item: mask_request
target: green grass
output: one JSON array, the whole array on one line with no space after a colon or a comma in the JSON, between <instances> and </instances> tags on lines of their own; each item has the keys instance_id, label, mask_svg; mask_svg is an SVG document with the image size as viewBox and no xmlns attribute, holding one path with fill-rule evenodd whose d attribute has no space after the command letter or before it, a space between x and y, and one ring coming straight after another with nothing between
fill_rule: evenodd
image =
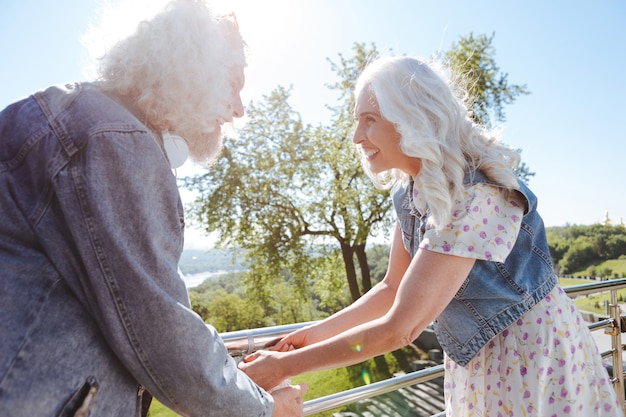
<instances>
[{"instance_id":1,"label":"green grass","mask_svg":"<svg viewBox=\"0 0 626 417\"><path fill-rule=\"evenodd\" d=\"M307 373L292 378L292 384L307 383L310 388L304 397L304 401L310 400L350 389L356 387L350 375L346 368L338 368L319 372ZM316 414L316 416L323 417L332 417L333 413L339 411L336 409ZM345 409L346 407L340 408Z\"/></svg>"},{"instance_id":2,"label":"green grass","mask_svg":"<svg viewBox=\"0 0 626 417\"><path fill-rule=\"evenodd\" d=\"M574 298L575 305L581 310L594 313L601 315L606 315L605 301L610 299L610 292L605 292L596 294L580 296ZM594 281L582 279L561 278L559 281L562 287L589 283ZM617 292L617 298L619 303L623 302L626 298L626 289L622 289Z\"/></svg>"},{"instance_id":3,"label":"green grass","mask_svg":"<svg viewBox=\"0 0 626 417\"><path fill-rule=\"evenodd\" d=\"M179 417L179 415L163 405L157 399L153 399L149 412L149 417Z\"/></svg>"},{"instance_id":4,"label":"green grass","mask_svg":"<svg viewBox=\"0 0 626 417\"><path fill-rule=\"evenodd\" d=\"M611 270L611 276L606 278L626 277L626 259L613 259L594 263L590 265L585 269L576 272L570 275L579 276L587 276L594 275L593 272L597 274L604 270L608 269Z\"/></svg>"},{"instance_id":5,"label":"green grass","mask_svg":"<svg viewBox=\"0 0 626 417\"><path fill-rule=\"evenodd\" d=\"M588 283L592 282L590 280L584 279L564 278L560 278L559 280L559 284L563 287L571 286L576 285Z\"/></svg>"}]
</instances>

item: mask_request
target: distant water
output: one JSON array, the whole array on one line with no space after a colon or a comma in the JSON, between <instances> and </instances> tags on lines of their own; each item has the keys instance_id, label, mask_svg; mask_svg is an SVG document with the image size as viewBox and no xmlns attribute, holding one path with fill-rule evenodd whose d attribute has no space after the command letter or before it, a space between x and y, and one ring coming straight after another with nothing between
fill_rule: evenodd
<instances>
[{"instance_id":1,"label":"distant water","mask_svg":"<svg viewBox=\"0 0 626 417\"><path fill-rule=\"evenodd\" d=\"M192 288L197 286L203 283L207 279L216 276L225 274L234 271L219 270L221 271L208 272L204 272L195 274L191 274L183 275L183 279L185 283L187 288Z\"/></svg>"}]
</instances>

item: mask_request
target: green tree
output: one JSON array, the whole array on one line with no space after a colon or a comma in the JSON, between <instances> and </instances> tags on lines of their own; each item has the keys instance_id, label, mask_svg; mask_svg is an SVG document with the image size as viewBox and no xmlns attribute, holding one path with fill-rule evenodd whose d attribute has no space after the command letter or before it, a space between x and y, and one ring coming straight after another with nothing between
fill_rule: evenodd
<instances>
[{"instance_id":1,"label":"green tree","mask_svg":"<svg viewBox=\"0 0 626 417\"><path fill-rule=\"evenodd\" d=\"M476 121L489 126L493 124L492 120L502 122L506 120L504 106L513 103L520 94L529 94L526 85L508 85L508 74L501 72L495 61L495 49L492 44L495 33L490 36L483 35L475 36L471 33L466 37L462 37L444 54L451 68L462 78L467 89L472 110L472 115Z\"/></svg>"},{"instance_id":2,"label":"green tree","mask_svg":"<svg viewBox=\"0 0 626 417\"><path fill-rule=\"evenodd\" d=\"M207 232L219 231L223 243L242 247L251 258L248 283L269 305L271 282L285 274L304 297L307 273L312 269L315 256L332 242L342 257L350 294L353 300L372 287L365 249L368 238L375 230L390 223L389 210L392 204L386 193L375 189L365 174L350 142L352 123L351 111L352 103L351 93L356 76L375 50L357 44L355 57L348 59L340 56L340 63L332 66L342 80L330 88L339 90L342 105L333 109L333 122L328 126L312 126L303 124L298 114L288 104L290 90L280 86L261 102L251 104L247 110L250 120L239 136L225 139L223 152L211 170L187 181L187 186L199 192L191 211L192 216L206 227ZM357 264L362 275L357 279Z\"/></svg>"},{"instance_id":3,"label":"green tree","mask_svg":"<svg viewBox=\"0 0 626 417\"><path fill-rule=\"evenodd\" d=\"M611 275L604 271L598 271L591 265L614 259L619 259L626 255L626 228L619 226L614 226L599 224L591 225L570 225L546 228L546 233L553 262L557 265L559 273L567 274L592 267L589 274L596 275L601 272L606 276Z\"/></svg>"},{"instance_id":4,"label":"green tree","mask_svg":"<svg viewBox=\"0 0 626 417\"><path fill-rule=\"evenodd\" d=\"M307 294L307 277L320 268L315 259L321 255L337 254L342 260L345 277L351 299L355 300L372 287L366 244L373 233L390 227L392 202L387 193L374 188L365 174L350 142L353 128L354 84L362 68L379 54L373 44L370 48L358 43L354 45L354 56L348 59L340 54L338 62L329 61L338 81L327 86L338 93L337 106L329 106L332 115L328 124L315 126L304 125L298 112L289 106L290 89L279 86L259 102L252 103L247 110L249 122L238 136L226 138L223 152L212 168L201 175L185 179L185 186L196 191L198 197L188 210L191 216L209 232L219 231L222 245L242 247L247 255L250 268L246 273L246 285L267 309L271 307L277 283L284 281L305 300L312 294ZM475 87L472 91L475 114L488 123L488 110L492 109L498 118L504 118L503 106L514 101L516 95L526 92L521 86L508 86L505 75L499 75L493 56L491 38L463 38L450 50L449 61L461 71L472 73Z\"/></svg>"},{"instance_id":5,"label":"green tree","mask_svg":"<svg viewBox=\"0 0 626 417\"><path fill-rule=\"evenodd\" d=\"M388 264L389 260L389 256L390 246L378 244L371 247L368 252L369 267L371 271L372 281L375 283L382 281L387 271Z\"/></svg>"},{"instance_id":6,"label":"green tree","mask_svg":"<svg viewBox=\"0 0 626 417\"><path fill-rule=\"evenodd\" d=\"M330 249L326 255L316 257L315 268L309 272L309 283L312 293L312 297L315 303L315 310L323 317L338 311L347 305L347 300L350 299L346 280L343 273L344 269L344 265L342 257L337 250Z\"/></svg>"},{"instance_id":7,"label":"green tree","mask_svg":"<svg viewBox=\"0 0 626 417\"><path fill-rule=\"evenodd\" d=\"M208 294L189 291L190 302L192 310L198 314L202 319L203 321L208 322L210 315L210 311L208 307L211 300L212 299L206 295Z\"/></svg>"},{"instance_id":8,"label":"green tree","mask_svg":"<svg viewBox=\"0 0 626 417\"><path fill-rule=\"evenodd\" d=\"M226 332L239 330L249 328L261 328L267 326L263 312L263 308L257 303L249 299L245 300L234 294L228 294L221 290L217 290L215 296L206 308L210 313L208 320L219 332Z\"/></svg>"},{"instance_id":9,"label":"green tree","mask_svg":"<svg viewBox=\"0 0 626 417\"><path fill-rule=\"evenodd\" d=\"M493 45L494 33L489 36L484 35L475 36L471 33L466 37L462 37L444 54L449 65L457 75L468 92L468 100L474 120L487 126L491 126L496 122L503 122L507 119L504 109L505 105L513 104L519 95L526 95L530 93L525 85L508 84L508 73L501 72L495 61L495 49ZM530 178L536 174L523 162L518 169L518 175L523 182L528 183Z\"/></svg>"},{"instance_id":10,"label":"green tree","mask_svg":"<svg viewBox=\"0 0 626 417\"><path fill-rule=\"evenodd\" d=\"M535 172L531 172L529 168L525 162L521 162L517 170L517 174L520 179L526 184L528 184L531 177L535 176Z\"/></svg>"},{"instance_id":11,"label":"green tree","mask_svg":"<svg viewBox=\"0 0 626 417\"><path fill-rule=\"evenodd\" d=\"M617 259L621 256L626 255L626 229L622 228L621 229L622 234L617 234L610 236L607 240L607 251L609 259ZM618 230L621 228L615 228Z\"/></svg>"},{"instance_id":12,"label":"green tree","mask_svg":"<svg viewBox=\"0 0 626 417\"><path fill-rule=\"evenodd\" d=\"M566 274L582 269L594 261L598 259L594 249L594 244L588 237L581 236L572 243L563 257L559 264L561 273Z\"/></svg>"}]
</instances>

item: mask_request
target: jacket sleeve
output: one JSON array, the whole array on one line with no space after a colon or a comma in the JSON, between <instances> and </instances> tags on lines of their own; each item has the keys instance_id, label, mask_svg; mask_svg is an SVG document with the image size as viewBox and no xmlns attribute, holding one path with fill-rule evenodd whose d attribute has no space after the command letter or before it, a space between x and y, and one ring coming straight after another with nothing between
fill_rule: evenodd
<instances>
[{"instance_id":1,"label":"jacket sleeve","mask_svg":"<svg viewBox=\"0 0 626 417\"><path fill-rule=\"evenodd\" d=\"M66 233L79 256L75 266L77 273L67 274L69 283L98 323L111 348L135 378L159 400L182 415L197 416L270 416L273 411L273 399L237 368L216 331L190 309L187 291L176 269L182 251L184 227L183 210L175 179L159 146L148 132L130 127L91 131L83 146L53 178L53 204L65 220Z\"/></svg>"}]
</instances>

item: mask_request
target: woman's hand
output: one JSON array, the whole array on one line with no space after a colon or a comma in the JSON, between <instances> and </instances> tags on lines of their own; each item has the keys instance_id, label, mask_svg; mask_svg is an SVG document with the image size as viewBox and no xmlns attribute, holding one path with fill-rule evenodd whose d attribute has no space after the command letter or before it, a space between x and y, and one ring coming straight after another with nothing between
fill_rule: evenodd
<instances>
[{"instance_id":1,"label":"woman's hand","mask_svg":"<svg viewBox=\"0 0 626 417\"><path fill-rule=\"evenodd\" d=\"M284 352L289 351L295 349L301 348L312 343L309 339L310 339L310 327L299 329L289 334L283 338L275 340L267 344L266 346L269 350L276 351Z\"/></svg>"}]
</instances>

